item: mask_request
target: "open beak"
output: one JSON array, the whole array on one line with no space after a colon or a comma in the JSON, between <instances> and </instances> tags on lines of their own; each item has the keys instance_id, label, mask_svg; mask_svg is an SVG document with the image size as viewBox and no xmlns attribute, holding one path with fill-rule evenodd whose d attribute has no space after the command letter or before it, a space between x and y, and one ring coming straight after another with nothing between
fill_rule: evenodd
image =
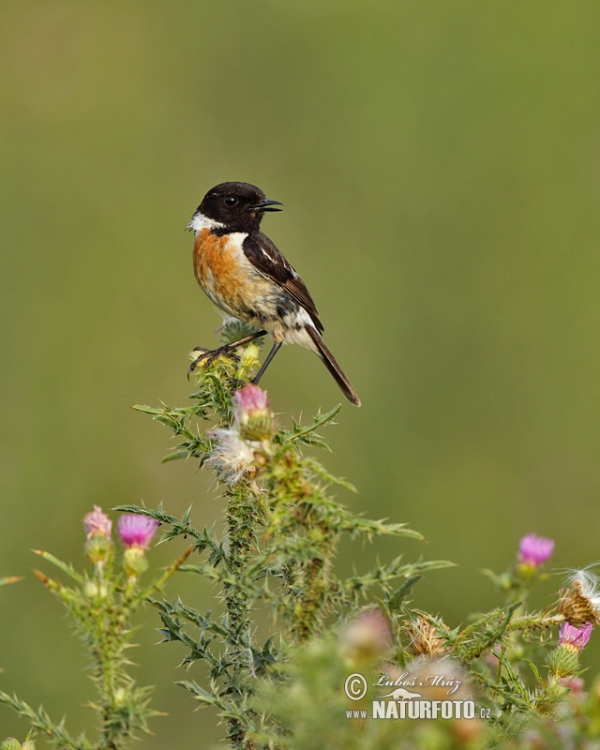
<instances>
[{"instance_id":1,"label":"open beak","mask_svg":"<svg viewBox=\"0 0 600 750\"><path fill-rule=\"evenodd\" d=\"M280 201L266 199L253 206L249 206L247 210L251 211L262 212L270 212L281 211L282 209L273 207L276 206L281 206L283 205Z\"/></svg>"}]
</instances>

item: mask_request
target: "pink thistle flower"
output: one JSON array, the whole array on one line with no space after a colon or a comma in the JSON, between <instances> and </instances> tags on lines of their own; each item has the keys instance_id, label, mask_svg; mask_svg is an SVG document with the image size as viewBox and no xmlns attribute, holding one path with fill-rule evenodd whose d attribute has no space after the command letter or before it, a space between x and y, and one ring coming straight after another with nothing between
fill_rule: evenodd
<instances>
[{"instance_id":1,"label":"pink thistle flower","mask_svg":"<svg viewBox=\"0 0 600 750\"><path fill-rule=\"evenodd\" d=\"M340 638L343 648L353 659L368 660L382 656L393 644L391 628L388 620L378 608L364 611L355 619L345 625L340 634Z\"/></svg>"},{"instance_id":2,"label":"pink thistle flower","mask_svg":"<svg viewBox=\"0 0 600 750\"><path fill-rule=\"evenodd\" d=\"M149 545L158 527L158 521L150 517L136 514L125 514L120 516L118 523L119 534L122 542L126 548L137 547L145 550Z\"/></svg>"},{"instance_id":3,"label":"pink thistle flower","mask_svg":"<svg viewBox=\"0 0 600 750\"><path fill-rule=\"evenodd\" d=\"M95 505L93 511L86 514L83 520L85 530L87 535L87 539L89 540L93 537L110 537L112 528L112 522L108 516L102 512L101 507Z\"/></svg>"},{"instance_id":4,"label":"pink thistle flower","mask_svg":"<svg viewBox=\"0 0 600 750\"><path fill-rule=\"evenodd\" d=\"M593 623L585 623L582 627L578 628L565 621L561 627L559 633L559 647L565 648L579 652L586 646L590 639L593 628Z\"/></svg>"},{"instance_id":5,"label":"pink thistle flower","mask_svg":"<svg viewBox=\"0 0 600 750\"><path fill-rule=\"evenodd\" d=\"M554 548L554 541L548 538L540 537L535 534L529 534L521 539L519 549L519 561L534 568L536 568L547 561L552 555Z\"/></svg>"},{"instance_id":6,"label":"pink thistle flower","mask_svg":"<svg viewBox=\"0 0 600 750\"><path fill-rule=\"evenodd\" d=\"M242 438L257 441L265 440L271 437L273 429L272 415L268 407L267 393L257 386L248 384L234 394L233 401L234 424L239 428Z\"/></svg>"},{"instance_id":7,"label":"pink thistle flower","mask_svg":"<svg viewBox=\"0 0 600 750\"><path fill-rule=\"evenodd\" d=\"M233 399L234 403L234 414L236 419L240 420L247 415L251 415L256 412L263 412L267 410L268 404L267 393L259 387L251 383L249 383L234 393Z\"/></svg>"}]
</instances>

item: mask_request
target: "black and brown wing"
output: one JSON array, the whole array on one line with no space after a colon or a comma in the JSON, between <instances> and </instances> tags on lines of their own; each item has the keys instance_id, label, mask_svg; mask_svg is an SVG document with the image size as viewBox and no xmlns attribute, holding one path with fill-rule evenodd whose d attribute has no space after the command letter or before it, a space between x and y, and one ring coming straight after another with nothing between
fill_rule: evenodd
<instances>
[{"instance_id":1,"label":"black and brown wing","mask_svg":"<svg viewBox=\"0 0 600 750\"><path fill-rule=\"evenodd\" d=\"M262 273L285 290L290 296L308 312L317 330L322 333L324 328L321 322L314 302L306 286L298 274L272 241L264 233L257 232L247 236L243 243L243 251L248 260Z\"/></svg>"}]
</instances>

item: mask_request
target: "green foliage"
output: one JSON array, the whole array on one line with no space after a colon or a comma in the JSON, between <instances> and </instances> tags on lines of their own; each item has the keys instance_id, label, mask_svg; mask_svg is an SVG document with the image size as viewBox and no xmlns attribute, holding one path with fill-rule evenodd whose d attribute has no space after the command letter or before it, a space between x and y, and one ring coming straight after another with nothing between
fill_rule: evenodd
<instances>
[{"instance_id":1,"label":"green foliage","mask_svg":"<svg viewBox=\"0 0 600 750\"><path fill-rule=\"evenodd\" d=\"M200 612L180 602L155 602L163 623L162 634L164 642L180 641L189 651L181 663L187 668L200 659L209 665L209 686L190 681L180 682L201 704L215 706L227 727L227 735L233 749L249 747L248 733L262 731L271 721L254 707L256 691L263 681L283 680L284 668L300 645L330 630L332 624L346 620L376 595L390 607L397 608L420 572L450 565L444 561L403 563L401 556L371 571L357 573L348 580L340 579L332 566L343 534L368 540L384 535L422 539L421 535L402 524L367 519L350 512L329 494L333 486L354 490L351 484L330 474L316 459L301 452L305 448L328 448L318 431L334 420L340 405L306 424L294 420L292 429L275 429L272 418L265 419L272 427L269 437L259 441L245 440L241 447L239 400L235 406L231 396L258 363L251 345L242 350L237 360L223 357L198 372L191 407L135 407L170 428L179 441L170 458L197 458L201 465L213 466L227 502L224 532L219 536L213 528L198 530L191 526L187 512L180 521L159 510L122 506L120 510L143 513L164 524L163 542L181 535L191 537L204 558L200 564L182 566L182 570L209 578L220 594L222 613ZM270 616L270 632L261 638L256 630L267 612ZM249 332L225 328L224 341ZM209 431L201 429L208 422Z\"/></svg>"},{"instance_id":2,"label":"green foliage","mask_svg":"<svg viewBox=\"0 0 600 750\"><path fill-rule=\"evenodd\" d=\"M149 585L140 586L139 577L131 566L128 554L131 550L145 569L144 550L138 545L127 545L123 555L116 559L110 532L111 522L98 508L85 519L93 516L101 521L101 528L88 530L86 552L93 571L81 573L48 552L35 551L41 558L55 566L73 582L68 586L38 571L34 571L50 592L57 596L67 610L76 631L85 644L90 660L91 676L96 687L97 699L88 705L96 714L99 731L96 743L88 740L84 734L74 739L67 730L64 717L56 723L41 706L36 710L17 696L0 691L0 703L8 706L28 721L32 729L42 732L55 748L62 750L122 750L139 731L149 733L148 720L159 714L148 706L152 688L138 686L128 671L132 664L127 657L134 614L141 604L162 587L191 552L191 548L166 571Z\"/></svg>"},{"instance_id":3,"label":"green foliage","mask_svg":"<svg viewBox=\"0 0 600 750\"><path fill-rule=\"evenodd\" d=\"M600 719L600 703L594 692L586 702L577 691L578 652L555 642L551 631L566 620L563 609L528 613L525 608L530 588L546 576L539 567L518 563L501 575L485 571L504 597L504 604L471 618L464 626L450 629L441 618L411 607L408 598L423 572L451 565L443 560L407 562L400 556L342 580L335 572L334 561L343 534L371 541L386 535L422 539L421 535L402 524L371 520L352 513L330 495L334 488L355 489L347 482L333 476L306 450L328 447L318 431L334 421L339 406L305 424L294 420L291 429L276 426L266 406L257 414L244 414L245 389L234 395L254 369L242 365L250 360L243 350L237 360L222 357L198 372L192 407L137 407L171 429L180 442L170 458L194 458L213 471L226 501L224 529L192 527L188 511L180 520L158 510L125 506L120 509L145 514L164 524L163 541L190 536L202 560L180 568L214 583L220 603L215 611L201 612L181 601L152 600L162 619L162 642L179 642L187 649L181 665L188 670L199 661L209 667L206 681L183 680L179 683L203 706L213 706L226 726L227 739L234 750L259 747L291 750L407 747L412 748L529 748L542 739L552 747L567 730L572 738L592 738ZM455 700L476 703L477 716L446 721L376 721L369 706L405 680L417 686L423 700ZM357 704L343 690L349 674L363 674L368 691ZM271 429L256 441L244 433L244 425L251 419ZM428 681L434 675L456 688L429 690ZM533 740L514 740L526 727ZM576 681L567 686L564 675Z\"/></svg>"},{"instance_id":4,"label":"green foliage","mask_svg":"<svg viewBox=\"0 0 600 750\"><path fill-rule=\"evenodd\" d=\"M598 581L589 570L574 571L555 603L536 613L526 610L530 589L547 576L542 570L554 543L531 535L529 558L523 554L505 573L483 572L501 594L499 605L451 629L441 617L413 607L410 597L423 573L452 565L445 561L406 561L402 555L344 578L336 571L335 560L343 535L371 542L385 536L421 540L422 536L402 523L373 520L354 514L332 495L334 490L355 491L351 484L330 474L310 452L327 446L318 431L332 422L340 407L288 429L278 427L264 391L246 382L258 366L258 347L252 343L233 355L210 357L197 365L191 407L136 407L173 431L179 443L170 458L193 458L212 472L225 500L223 526L196 529L187 510L180 519L159 508L120 506L130 519L152 529L146 542L122 540L126 548L118 566L110 533L110 520L98 509L86 517L86 551L93 573L82 573L47 552L37 552L72 582L69 587L38 572L38 577L64 604L88 648L98 698L91 706L100 721L98 741L68 735L64 720L56 724L41 707L36 711L17 697L0 692L0 701L27 719L33 729L45 733L54 747L72 750L121 750L157 714L149 706L150 688L138 687L129 673L127 656L132 617L142 602L149 601L159 614L162 643L180 643L184 650L181 666L188 671L202 664L204 671L178 683L202 706L212 706L224 726L230 750L385 750L400 747L415 750L505 750L572 747L600 748L600 681L583 694L579 656L600 618ZM168 601L157 595L176 570L204 578L215 587L217 602L213 610L199 610L177 597ZM146 566L145 549L157 525L162 525L161 544L183 537L193 542L183 555L148 587L138 582ZM248 332L225 326L225 340ZM561 625L558 642L553 631Z\"/></svg>"}]
</instances>

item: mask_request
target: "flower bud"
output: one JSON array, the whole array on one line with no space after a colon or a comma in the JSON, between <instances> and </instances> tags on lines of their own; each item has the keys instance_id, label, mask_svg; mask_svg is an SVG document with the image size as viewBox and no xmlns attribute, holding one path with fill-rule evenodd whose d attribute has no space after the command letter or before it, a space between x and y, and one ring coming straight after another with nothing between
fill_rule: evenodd
<instances>
[{"instance_id":1,"label":"flower bud","mask_svg":"<svg viewBox=\"0 0 600 750\"><path fill-rule=\"evenodd\" d=\"M17 739L10 737L5 739L0 746L0 750L20 750L21 744Z\"/></svg>"},{"instance_id":2,"label":"flower bud","mask_svg":"<svg viewBox=\"0 0 600 750\"><path fill-rule=\"evenodd\" d=\"M258 370L260 364L259 353L260 351L258 346L254 343L251 343L242 348L240 355L240 360L239 367L242 375L248 373L252 374Z\"/></svg>"},{"instance_id":3,"label":"flower bud","mask_svg":"<svg viewBox=\"0 0 600 750\"><path fill-rule=\"evenodd\" d=\"M562 678L571 676L577 673L580 667L579 662L579 651L559 646L550 653L548 663L550 671L555 677Z\"/></svg>"},{"instance_id":4,"label":"flower bud","mask_svg":"<svg viewBox=\"0 0 600 750\"><path fill-rule=\"evenodd\" d=\"M123 557L123 568L127 576L131 578L134 577L136 578L142 575L148 568L148 562L146 558L144 549L138 546L133 546L125 549Z\"/></svg>"},{"instance_id":5,"label":"flower bud","mask_svg":"<svg viewBox=\"0 0 600 750\"><path fill-rule=\"evenodd\" d=\"M93 565L101 565L107 562L111 554L113 545L112 540L108 537L97 535L89 536L84 546L85 554Z\"/></svg>"},{"instance_id":6,"label":"flower bud","mask_svg":"<svg viewBox=\"0 0 600 750\"><path fill-rule=\"evenodd\" d=\"M86 597L87 598L92 600L97 598L99 591L98 586L92 581L87 580L83 587L83 592Z\"/></svg>"}]
</instances>

